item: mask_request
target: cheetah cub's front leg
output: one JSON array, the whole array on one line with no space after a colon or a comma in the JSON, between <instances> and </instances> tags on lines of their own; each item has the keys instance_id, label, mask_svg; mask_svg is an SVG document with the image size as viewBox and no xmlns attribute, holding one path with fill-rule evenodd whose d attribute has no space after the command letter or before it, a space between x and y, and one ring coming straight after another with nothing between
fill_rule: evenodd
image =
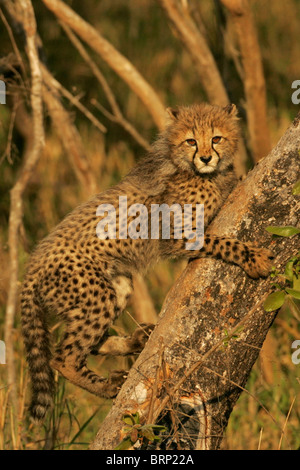
<instances>
[{"instance_id":1,"label":"cheetah cub's front leg","mask_svg":"<svg viewBox=\"0 0 300 470\"><path fill-rule=\"evenodd\" d=\"M238 265L245 270L246 273L252 278L256 279L260 277L265 277L269 274L274 257L272 252L268 249L255 247L253 244L240 242L239 240L225 237L209 236L205 236L204 241L204 245L200 253L200 256L212 256L223 260L227 262L231 262Z\"/></svg>"},{"instance_id":2,"label":"cheetah cub's front leg","mask_svg":"<svg viewBox=\"0 0 300 470\"><path fill-rule=\"evenodd\" d=\"M146 343L149 337L155 326L154 324L148 323L142 323L139 328L134 331L131 336L127 336L123 337L119 336L109 336L107 340L102 344L98 347L91 351L91 354L98 355L106 355L119 356L117 355L125 356L133 354L138 354L143 350Z\"/></svg>"}]
</instances>

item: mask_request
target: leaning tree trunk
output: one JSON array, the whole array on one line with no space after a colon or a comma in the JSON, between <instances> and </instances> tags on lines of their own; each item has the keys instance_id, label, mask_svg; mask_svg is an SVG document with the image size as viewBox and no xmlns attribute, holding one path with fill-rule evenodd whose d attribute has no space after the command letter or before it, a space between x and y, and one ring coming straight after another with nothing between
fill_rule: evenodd
<instances>
[{"instance_id":1,"label":"leaning tree trunk","mask_svg":"<svg viewBox=\"0 0 300 470\"><path fill-rule=\"evenodd\" d=\"M126 435L126 425L123 419L124 414L139 414L140 423L131 435L133 440L144 433L141 424L161 423L168 427L169 434L163 445L186 449L218 449L231 412L242 391L277 312L266 313L261 305L271 289L270 279L252 280L238 267L208 258L191 261L166 298L158 323L145 348L135 363L112 408L100 428L91 449L115 449ZM275 255L274 265L280 269L300 248L300 237L273 239L265 229L269 225L296 225L299 217L299 196L292 196L292 186L300 177L300 113L272 152L255 167L231 195L217 217L209 228L209 232L217 235L233 236L241 240L257 242L259 246L271 247Z\"/></svg>"}]
</instances>

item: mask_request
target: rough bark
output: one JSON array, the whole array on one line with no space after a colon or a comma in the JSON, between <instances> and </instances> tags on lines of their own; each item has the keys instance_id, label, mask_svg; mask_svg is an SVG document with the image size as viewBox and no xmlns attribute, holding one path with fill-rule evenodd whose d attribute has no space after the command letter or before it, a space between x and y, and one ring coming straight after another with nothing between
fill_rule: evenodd
<instances>
[{"instance_id":1,"label":"rough bark","mask_svg":"<svg viewBox=\"0 0 300 470\"><path fill-rule=\"evenodd\" d=\"M170 435L166 442L185 449L218 449L231 412L244 387L261 348L264 340L277 312L266 313L262 307L263 301L271 288L271 279L252 280L238 267L220 261L206 258L191 262L168 294L156 327L143 351L132 368L112 408L100 428L90 449L115 449L125 436L123 414L139 412L141 422L152 424L164 415L163 424L168 423ZM269 225L297 225L299 216L299 196L292 196L292 186L300 178L300 113L270 154L257 165L232 193L217 217L208 229L211 234L235 236L241 240L257 242L260 246L271 247L275 255L274 265L280 269L300 248L299 237L273 239L265 229Z\"/></svg>"}]
</instances>

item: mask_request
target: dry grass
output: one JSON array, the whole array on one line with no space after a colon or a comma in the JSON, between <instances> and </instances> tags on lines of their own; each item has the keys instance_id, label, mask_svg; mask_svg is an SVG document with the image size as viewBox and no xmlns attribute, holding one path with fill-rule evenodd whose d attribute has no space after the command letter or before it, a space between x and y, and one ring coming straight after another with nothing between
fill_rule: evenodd
<instances>
[{"instance_id":1,"label":"dry grass","mask_svg":"<svg viewBox=\"0 0 300 470\"><path fill-rule=\"evenodd\" d=\"M223 447L230 449L294 449L299 447L300 441L298 430L300 411L299 397L295 398L299 385L296 366L291 361L291 343L295 338L292 333L298 331L297 319L280 316L278 322L272 329L272 347L267 352L269 361L261 357L255 366L247 385L250 394L243 393L231 417ZM27 409L29 401L29 388L28 377L18 319L14 333L15 341L15 358L18 374L18 402L17 417L14 419L8 404L9 390L6 385L6 374L5 365L0 365L0 449L41 449L45 448L66 449L87 448L110 407L110 401L99 399L57 377L57 391L54 410L42 428L37 428L28 420ZM76 181L63 157L60 146L56 137L48 137L45 151L38 168L34 184L36 197L27 208L25 220L30 218L30 214L34 212L38 229L34 237L25 243L20 252L20 264L23 271L28 255L25 246L29 251L38 238L42 238L61 217L84 198ZM114 146L106 154L101 136L97 135L95 139L87 139L91 143L88 152L92 166L95 170L99 169L99 190L103 189L125 174L135 161L132 151L124 143ZM166 293L184 267L182 262L161 263L148 273L147 282L156 310L159 311ZM104 375L110 368L129 368L133 360L121 358L116 365L116 359L92 359L91 366ZM117 327L127 331L133 330L134 325L125 311L117 322ZM0 281L1 307L3 312L8 278L4 275ZM6 265L8 258L4 243L1 255L2 266ZM263 408L250 395L255 396L268 410L270 414L266 414ZM284 436L273 420L285 428ZM0 337L3 337L3 327L0 323ZM83 130L82 135L87 138L87 130Z\"/></svg>"},{"instance_id":2,"label":"dry grass","mask_svg":"<svg viewBox=\"0 0 300 470\"><path fill-rule=\"evenodd\" d=\"M271 329L272 341L267 353L270 361L261 357L254 367L247 385L250 394L242 394L230 419L223 446L227 449L298 449L300 445L299 422L300 417L299 372L291 360L291 344L299 330L299 323L286 313L282 313ZM95 24L95 17L104 35L126 54L151 82L168 105L188 103L203 100L203 93L189 56L182 50L162 18L161 11L148 0L139 1L139 8L130 10L130 3L125 0L114 1L106 0L99 2L95 0L91 9L86 2L74 2L74 7L89 21ZM45 448L66 449L87 448L110 407L110 401L99 399L57 377L57 390L55 408L43 427L37 429L28 419L29 388L27 366L25 362L18 315L14 332L15 358L18 380L18 403L15 417L10 408L5 365L0 365L0 449L41 449ZM274 2L255 0L254 5L266 75L269 105L269 120L272 142L276 143L296 113L291 101L291 82L300 77L298 37L300 8L296 1ZM27 258L37 242L71 210L86 197L56 136L48 132L45 150L24 201L24 228L21 232L19 256L21 282ZM84 143L90 164L100 191L114 184L128 171L143 152L119 127L108 123L108 134L104 137L77 115L79 131ZM4 337L3 329L8 277L7 227L10 189L13 185L20 166L22 151L20 136L14 135L10 155L3 158L10 129L10 116L7 108L2 106L0 112L0 263L0 340ZM50 14L42 18L41 29L42 39L48 44L49 64L66 87L77 93L85 90L84 102L89 109L91 98L105 101L89 72L72 50L72 70L65 70L71 55L59 28L54 22ZM149 141L153 135L153 123L134 94L129 93L110 71L102 67L117 96L126 117L134 122ZM147 283L156 311L160 310L165 295L183 268L183 262L165 262L148 272ZM213 2L199 2L191 0L196 20L200 9L215 55L223 60L219 37L220 32L213 9ZM226 65L227 83L234 102L242 104L241 86L230 62ZM123 359L116 365L110 358L100 363L98 359L93 359L92 366L105 374L109 368L123 368L131 365L133 360ZM118 327L128 331L135 327L125 312L118 321ZM3 50L9 52L11 46L5 35L2 42ZM273 420L284 429L284 436ZM259 402L270 412L265 412Z\"/></svg>"}]
</instances>

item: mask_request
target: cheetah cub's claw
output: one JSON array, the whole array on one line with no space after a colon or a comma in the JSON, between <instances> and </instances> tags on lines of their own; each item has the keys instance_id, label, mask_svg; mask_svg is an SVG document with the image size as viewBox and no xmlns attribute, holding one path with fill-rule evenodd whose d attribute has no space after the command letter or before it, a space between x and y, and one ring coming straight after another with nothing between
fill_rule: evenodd
<instances>
[{"instance_id":1,"label":"cheetah cub's claw","mask_svg":"<svg viewBox=\"0 0 300 470\"><path fill-rule=\"evenodd\" d=\"M257 248L249 245L249 253L248 258L243 267L245 271L251 278L256 279L260 277L267 277L271 269L272 265L272 261L274 258L274 254L269 249L263 248Z\"/></svg>"},{"instance_id":2,"label":"cheetah cub's claw","mask_svg":"<svg viewBox=\"0 0 300 470\"><path fill-rule=\"evenodd\" d=\"M106 385L103 391L103 395L107 398L115 398L119 392L121 387L127 378L128 372L124 370L114 370L110 372Z\"/></svg>"},{"instance_id":3,"label":"cheetah cub's claw","mask_svg":"<svg viewBox=\"0 0 300 470\"><path fill-rule=\"evenodd\" d=\"M151 323L142 323L139 328L136 329L133 333L130 339L130 345L131 353L139 353L143 350L145 345L148 340L150 335L154 329L155 325Z\"/></svg>"}]
</instances>

